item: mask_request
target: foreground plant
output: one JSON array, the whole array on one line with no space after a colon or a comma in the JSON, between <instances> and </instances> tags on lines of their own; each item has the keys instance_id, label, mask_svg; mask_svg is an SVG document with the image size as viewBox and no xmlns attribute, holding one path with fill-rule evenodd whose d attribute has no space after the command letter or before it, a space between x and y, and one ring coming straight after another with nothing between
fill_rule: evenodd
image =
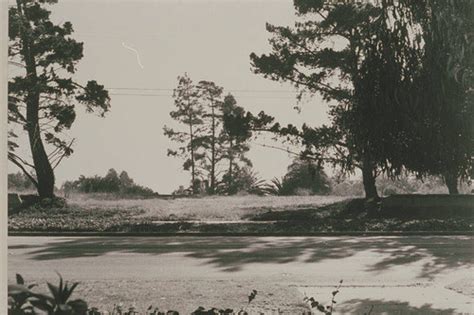
<instances>
[{"instance_id":1,"label":"foreground plant","mask_svg":"<svg viewBox=\"0 0 474 315\"><path fill-rule=\"evenodd\" d=\"M33 284L26 285L24 280L22 276L16 273L16 284L12 285L8 285L8 314L16 315L29 314L34 314L33 306L29 300L32 296L31 289L37 285Z\"/></svg>"},{"instance_id":2,"label":"foreground plant","mask_svg":"<svg viewBox=\"0 0 474 315\"><path fill-rule=\"evenodd\" d=\"M35 286L34 284L26 286L23 277L17 273L16 279L18 284L14 285L9 285L8 290L8 300L9 298L8 315L37 314L39 310L51 315L86 315L88 310L87 304L83 299L69 300L78 283L76 282L71 285L66 281L65 283L59 274L60 281L58 287L48 282L46 283L52 296L32 292L31 289Z\"/></svg>"},{"instance_id":3,"label":"foreground plant","mask_svg":"<svg viewBox=\"0 0 474 315\"><path fill-rule=\"evenodd\" d=\"M341 286L344 280L340 280L338 285L334 291L332 291L331 295L331 304L326 306L323 304L314 299L314 297L307 297L306 294L303 300L303 301L309 304L311 310L315 310L326 315L332 315L334 311L334 306L336 303L335 298L338 293Z\"/></svg>"},{"instance_id":4,"label":"foreground plant","mask_svg":"<svg viewBox=\"0 0 474 315\"><path fill-rule=\"evenodd\" d=\"M242 315L248 315L248 313L246 310L250 304L255 298L257 294L257 290L252 290L248 296L248 302L246 306L236 313L235 313L233 309L228 308L224 309L213 308L209 309L206 310L205 308L201 306L196 309L191 315L229 315L233 314Z\"/></svg>"},{"instance_id":5,"label":"foreground plant","mask_svg":"<svg viewBox=\"0 0 474 315\"><path fill-rule=\"evenodd\" d=\"M95 307L89 308L86 302L82 299L70 300L73 292L78 285L77 282L70 284L59 275L59 283L57 286L47 282L50 295L36 293L30 290L37 284L25 284L25 281L21 275L16 274L16 284L8 285L8 315L34 315L38 314L59 315L136 315L140 314L151 315L179 315L179 312L172 310L161 310L157 307L150 305L145 312L139 311L133 306L125 308L122 303L115 304L112 311L107 311L101 310ZM252 290L248 296L248 303L238 311L228 308L214 308L207 309L201 306L196 309L191 315L248 315L247 309L257 295L257 290ZM312 311L320 312L326 315L332 315L334 311L335 299L344 280L341 280L338 285L332 293L331 304L326 306L305 294L304 301L308 303ZM371 314L373 307L366 314Z\"/></svg>"},{"instance_id":6,"label":"foreground plant","mask_svg":"<svg viewBox=\"0 0 474 315\"><path fill-rule=\"evenodd\" d=\"M179 312L172 310L166 310L162 311L157 307L153 307L153 305L150 305L144 313L140 312L133 306L129 307L128 310L124 310L123 305L121 302L119 305L115 304L113 308L112 312L100 312L97 308L93 308L89 310L88 315L101 315L105 314L109 315L136 315L140 314L151 315L179 315Z\"/></svg>"}]
</instances>

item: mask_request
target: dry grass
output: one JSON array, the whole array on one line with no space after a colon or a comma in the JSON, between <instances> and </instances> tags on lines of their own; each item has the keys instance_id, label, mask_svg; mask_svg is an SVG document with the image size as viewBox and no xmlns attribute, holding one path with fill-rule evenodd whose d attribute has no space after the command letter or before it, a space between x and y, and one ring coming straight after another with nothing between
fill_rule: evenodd
<instances>
[{"instance_id":1,"label":"dry grass","mask_svg":"<svg viewBox=\"0 0 474 315\"><path fill-rule=\"evenodd\" d=\"M74 195L67 201L72 205L76 205L82 208L89 209L133 209L146 210L140 217L151 217L157 220L190 220L213 221L232 221L241 220L250 215L258 214L270 210L277 211L316 207L329 204L348 199L348 197L328 196L250 196L221 196L197 198L184 198L167 200L161 199L93 199L85 195Z\"/></svg>"},{"instance_id":2,"label":"dry grass","mask_svg":"<svg viewBox=\"0 0 474 315\"><path fill-rule=\"evenodd\" d=\"M141 280L120 279L122 280L90 280L80 281L79 285L73 294L72 299L80 298L85 300L90 307L96 307L102 311L112 311L115 305L121 305L124 311L128 311L129 307L133 306L142 314L149 306L158 307L161 311L170 310L175 310L182 314L189 314L201 306L208 308L214 307L225 308L232 308L236 312L245 307L250 314L274 314L278 308L282 315L300 314L308 309L302 300L302 296L291 282L277 281L261 281L249 279L243 280ZM50 295L43 279L34 279L33 283L40 284L34 291ZM252 289L256 289L258 293L256 299L247 307L247 296ZM52 278L51 283L57 285L57 280Z\"/></svg>"}]
</instances>

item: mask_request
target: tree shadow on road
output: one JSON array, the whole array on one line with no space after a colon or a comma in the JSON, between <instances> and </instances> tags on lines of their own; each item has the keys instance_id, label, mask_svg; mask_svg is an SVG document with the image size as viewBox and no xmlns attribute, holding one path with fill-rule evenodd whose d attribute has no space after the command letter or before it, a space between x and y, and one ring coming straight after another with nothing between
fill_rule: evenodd
<instances>
[{"instance_id":1,"label":"tree shadow on road","mask_svg":"<svg viewBox=\"0 0 474 315\"><path fill-rule=\"evenodd\" d=\"M427 258L430 260L423 263L422 271L419 275L420 278L432 278L437 274L445 269L462 267L463 266L470 266L474 264L474 254L472 250L472 238L468 237L434 237L416 238L415 241L411 238L402 237L404 238L397 238L395 242L390 243L387 247L376 249L387 256L383 259L374 263L368 271L374 271L385 270L392 267L406 265L417 262L422 259Z\"/></svg>"},{"instance_id":2,"label":"tree shadow on road","mask_svg":"<svg viewBox=\"0 0 474 315\"><path fill-rule=\"evenodd\" d=\"M405 266L425 260L419 278L431 278L441 271L459 267L469 267L474 264L474 254L472 250L472 238L463 236L449 237L431 237L317 237L128 237L103 237L49 238L45 244L22 244L9 246L9 250L27 254L29 259L38 260L52 260L85 257L94 257L113 252L121 252L154 255L181 253L187 257L194 258L227 272L240 271L246 264L285 263L296 262L309 263L350 258L357 254L374 256L373 262L366 266L366 270L372 272L382 271L398 266Z\"/></svg>"},{"instance_id":3,"label":"tree shadow on road","mask_svg":"<svg viewBox=\"0 0 474 315\"><path fill-rule=\"evenodd\" d=\"M433 314L444 315L459 314L459 312L454 308L443 309L435 308L430 304L425 304L419 307L409 305L409 303L396 300L382 300L366 298L367 299L354 299L345 301L336 308L337 314L370 314L374 315L379 314L401 314L405 315L414 314Z\"/></svg>"}]
</instances>

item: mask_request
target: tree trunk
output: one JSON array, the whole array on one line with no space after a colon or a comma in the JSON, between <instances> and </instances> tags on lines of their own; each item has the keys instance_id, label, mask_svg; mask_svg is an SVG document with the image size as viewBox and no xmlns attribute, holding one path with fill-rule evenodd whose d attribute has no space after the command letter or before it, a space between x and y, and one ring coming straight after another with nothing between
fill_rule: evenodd
<instances>
[{"instance_id":1,"label":"tree trunk","mask_svg":"<svg viewBox=\"0 0 474 315\"><path fill-rule=\"evenodd\" d=\"M54 188L55 180L54 173L45 150L41 137L38 121L37 107L35 116L35 105L28 102L27 105L27 116L28 124L32 124L28 128L29 139L38 185L38 192L40 199L49 198L54 197Z\"/></svg>"},{"instance_id":2,"label":"tree trunk","mask_svg":"<svg viewBox=\"0 0 474 315\"><path fill-rule=\"evenodd\" d=\"M233 144L232 139L230 139L229 156L229 175L228 192L229 196L231 193L232 186L233 182L233 154L232 150L233 148Z\"/></svg>"},{"instance_id":3,"label":"tree trunk","mask_svg":"<svg viewBox=\"0 0 474 315\"><path fill-rule=\"evenodd\" d=\"M193 127L192 123L189 124L190 132L190 139L191 167L191 177L192 175L191 185L193 194L196 194L197 192L195 180L195 169L194 150L194 141ZM192 117L189 119L192 120Z\"/></svg>"},{"instance_id":4,"label":"tree trunk","mask_svg":"<svg viewBox=\"0 0 474 315\"><path fill-rule=\"evenodd\" d=\"M444 177L446 185L448 188L449 194L451 195L455 195L459 194L458 187L458 183L457 176L452 174L453 173L449 173L444 176Z\"/></svg>"},{"instance_id":5,"label":"tree trunk","mask_svg":"<svg viewBox=\"0 0 474 315\"><path fill-rule=\"evenodd\" d=\"M363 186L364 186L365 196L367 200L372 199L376 200L379 199L378 192L377 194L376 182L375 167L371 161L367 158L365 158L362 164Z\"/></svg>"},{"instance_id":6,"label":"tree trunk","mask_svg":"<svg viewBox=\"0 0 474 315\"><path fill-rule=\"evenodd\" d=\"M29 23L23 20L21 33L22 45L22 54L25 60L27 77L31 79L31 88L28 92L26 99L26 104L27 108L26 112L27 128L30 146L38 184L38 192L40 199L49 198L54 197L54 187L55 179L53 170L45 150L41 137L41 132L39 124L39 102L40 92L38 89L38 79L36 69L36 62L31 50L32 46L29 34ZM20 1L17 1L17 6L20 14L23 19L23 9Z\"/></svg>"},{"instance_id":7,"label":"tree trunk","mask_svg":"<svg viewBox=\"0 0 474 315\"><path fill-rule=\"evenodd\" d=\"M214 194L215 192L215 163L216 165L215 158L215 146L216 142L215 135L216 128L215 123L215 111L214 107L213 100L211 100L212 118L212 129L211 150L211 177L210 190L210 194Z\"/></svg>"}]
</instances>

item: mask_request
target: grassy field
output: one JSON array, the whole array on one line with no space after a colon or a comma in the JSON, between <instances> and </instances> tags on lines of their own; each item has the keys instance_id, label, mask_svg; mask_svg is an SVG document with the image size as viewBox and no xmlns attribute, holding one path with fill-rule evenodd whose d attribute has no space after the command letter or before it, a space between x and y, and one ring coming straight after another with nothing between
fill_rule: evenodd
<instances>
[{"instance_id":1,"label":"grassy field","mask_svg":"<svg viewBox=\"0 0 474 315\"><path fill-rule=\"evenodd\" d=\"M167 199L119 199L102 196L94 198L76 195L69 199L66 208L48 208L33 206L9 216L9 232L120 232L143 233L201 233L224 234L299 235L326 232L385 232L418 231L433 232L474 231L474 217L466 217L450 216L445 218L415 217L404 218L387 216L373 210L361 199L351 199L346 197L326 196L302 196L282 197L268 196L264 197L254 196L216 197Z\"/></svg>"},{"instance_id":2,"label":"grassy field","mask_svg":"<svg viewBox=\"0 0 474 315\"><path fill-rule=\"evenodd\" d=\"M91 198L85 195L74 195L67 201L71 206L75 206L83 209L96 209L109 210L113 209L124 210L142 210L138 216L142 218L152 218L155 220L172 221L187 220L210 221L231 221L244 220L264 212L270 211L281 211L296 210L304 208L316 208L348 199L348 197L328 196L254 196L250 195L244 196L221 196L197 198L161 199L112 199L102 196L102 198Z\"/></svg>"}]
</instances>

